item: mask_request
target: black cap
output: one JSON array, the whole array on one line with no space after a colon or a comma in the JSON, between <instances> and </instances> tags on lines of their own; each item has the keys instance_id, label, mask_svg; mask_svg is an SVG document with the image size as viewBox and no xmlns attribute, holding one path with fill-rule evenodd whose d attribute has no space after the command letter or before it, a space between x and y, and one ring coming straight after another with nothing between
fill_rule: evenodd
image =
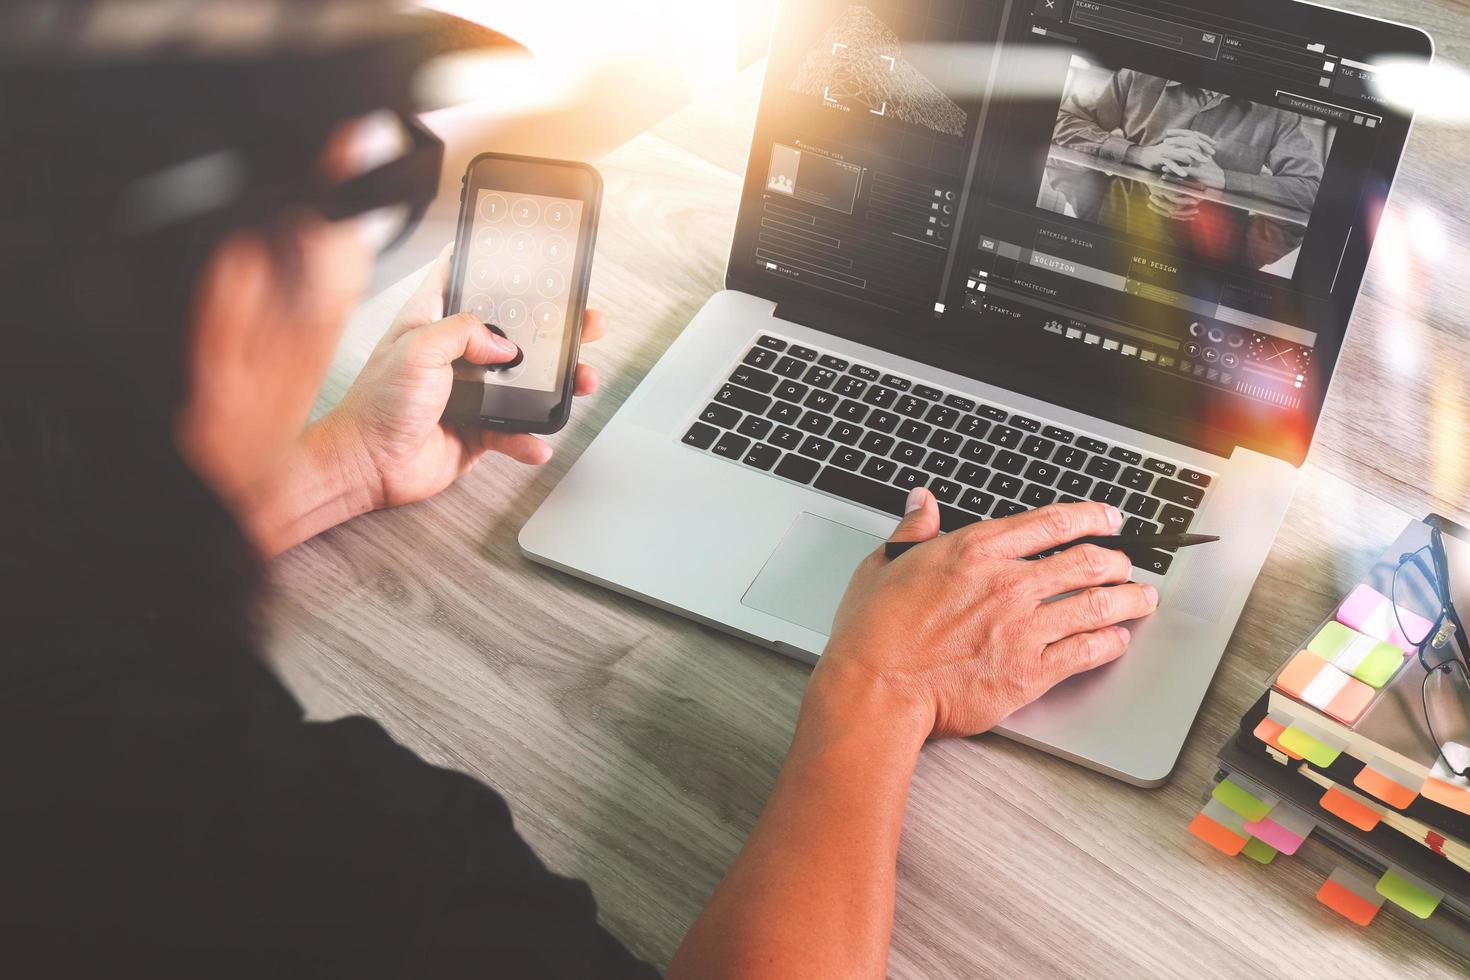
<instances>
[{"instance_id":1,"label":"black cap","mask_svg":"<svg viewBox=\"0 0 1470 980\"><path fill-rule=\"evenodd\" d=\"M300 136L319 136L336 122L382 109L413 112L413 75L436 52L430 40L435 23L428 15L403 13L387 0L100 0L87 3L12 1L0 8L0 139L20 150L29 145L71 153L78 174L111 186L212 151L259 144L285 144Z\"/></svg>"}]
</instances>

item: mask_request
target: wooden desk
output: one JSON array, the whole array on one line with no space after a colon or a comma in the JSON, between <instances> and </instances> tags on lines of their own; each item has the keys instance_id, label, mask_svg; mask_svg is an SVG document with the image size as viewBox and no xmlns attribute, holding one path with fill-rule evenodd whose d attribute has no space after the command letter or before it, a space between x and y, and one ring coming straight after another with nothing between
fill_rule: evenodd
<instances>
[{"instance_id":1,"label":"wooden desk","mask_svg":"<svg viewBox=\"0 0 1470 980\"><path fill-rule=\"evenodd\" d=\"M776 655L523 560L514 541L519 527L722 278L759 85L759 65L730 88L660 124L599 161L608 189L592 293L615 329L584 355L603 372L604 392L582 403L541 471L490 459L439 498L418 506L366 516L302 546L278 561L270 647L272 660L315 717L367 713L433 763L473 773L509 798L520 829L554 870L590 880L608 926L644 957L664 965L754 822L786 748L808 670ZM1391 211L1302 485L1169 785L1141 791L992 736L926 747L915 778L900 855L898 909L890 967L893 976L1462 976L1469 967L1410 929L1387 920L1360 931L1312 900L1321 877L1287 857L1267 867L1223 857L1185 832L1213 770L1212 755L1307 625L1320 619L1406 519L1431 509L1470 519L1470 385L1463 373L1470 334L1458 313L1470 307L1467 133L1420 123L1413 135ZM1470 31L1460 2L1348 2L1430 27L1443 57L1470 65ZM359 311L323 394L323 406L338 398L406 288L394 287Z\"/></svg>"}]
</instances>

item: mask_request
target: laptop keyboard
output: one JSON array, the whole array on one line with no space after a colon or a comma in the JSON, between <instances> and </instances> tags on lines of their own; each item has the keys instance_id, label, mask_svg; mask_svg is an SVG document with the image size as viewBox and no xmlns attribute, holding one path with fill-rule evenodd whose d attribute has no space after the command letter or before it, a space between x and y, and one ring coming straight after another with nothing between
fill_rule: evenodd
<instances>
[{"instance_id":1,"label":"laptop keyboard","mask_svg":"<svg viewBox=\"0 0 1470 980\"><path fill-rule=\"evenodd\" d=\"M949 532L988 517L1004 517L1056 502L1100 501L1118 506L1126 516L1124 535L1187 531L1213 477L1207 473L1057 425L768 335L761 335L682 437L684 444L894 516L901 516L909 490L926 485L939 502L942 530ZM1174 558L1167 550L1139 549L1130 555L1135 566L1163 576Z\"/></svg>"}]
</instances>

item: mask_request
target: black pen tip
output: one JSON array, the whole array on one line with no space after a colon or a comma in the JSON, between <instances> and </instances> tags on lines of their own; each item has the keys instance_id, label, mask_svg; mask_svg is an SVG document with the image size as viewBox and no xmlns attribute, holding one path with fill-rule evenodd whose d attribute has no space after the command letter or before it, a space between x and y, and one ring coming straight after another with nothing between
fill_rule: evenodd
<instances>
[{"instance_id":1,"label":"black pen tip","mask_svg":"<svg viewBox=\"0 0 1470 980\"><path fill-rule=\"evenodd\" d=\"M1220 536L1216 535L1189 533L1179 535L1180 546L1186 546L1216 542L1220 540Z\"/></svg>"}]
</instances>

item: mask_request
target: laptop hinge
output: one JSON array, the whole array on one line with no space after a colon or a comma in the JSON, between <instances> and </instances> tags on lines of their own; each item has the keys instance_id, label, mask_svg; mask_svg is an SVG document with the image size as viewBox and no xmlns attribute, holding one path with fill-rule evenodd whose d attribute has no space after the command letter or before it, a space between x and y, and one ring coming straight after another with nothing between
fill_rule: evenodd
<instances>
[{"instance_id":1,"label":"laptop hinge","mask_svg":"<svg viewBox=\"0 0 1470 980\"><path fill-rule=\"evenodd\" d=\"M789 301L777 302L770 313L773 318L783 320L814 329L823 330L821 311L811 306Z\"/></svg>"},{"instance_id":2,"label":"laptop hinge","mask_svg":"<svg viewBox=\"0 0 1470 980\"><path fill-rule=\"evenodd\" d=\"M840 334L861 342L887 349L890 345L882 342L883 338L893 336L894 332L891 326L886 327L877 319L858 312L836 310L831 304L813 303L787 299L778 301L772 311L772 317L824 332ZM909 356L915 356L913 352L907 352Z\"/></svg>"}]
</instances>

